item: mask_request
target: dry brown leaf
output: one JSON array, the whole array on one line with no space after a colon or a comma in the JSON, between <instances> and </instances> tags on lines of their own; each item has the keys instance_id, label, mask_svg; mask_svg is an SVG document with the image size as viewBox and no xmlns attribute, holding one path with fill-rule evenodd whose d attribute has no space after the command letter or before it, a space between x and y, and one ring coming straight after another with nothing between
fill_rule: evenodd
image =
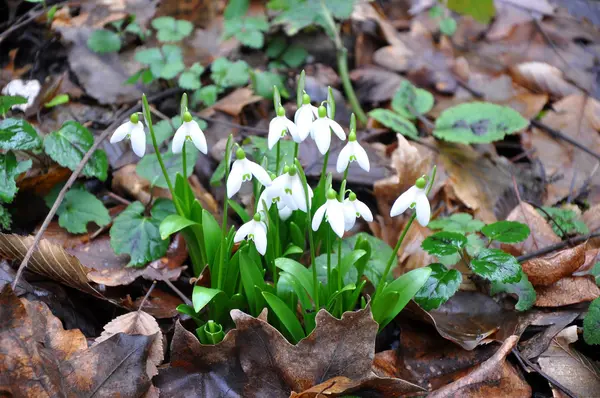
<instances>
[{"instance_id":1,"label":"dry brown leaf","mask_svg":"<svg viewBox=\"0 0 600 398\"><path fill-rule=\"evenodd\" d=\"M399 266L393 270L395 276L397 277L411 270L429 265L438 261L436 257L429 254L421 248L422 241L432 234L431 230L417 223L413 223L402 244L399 251L401 254L398 259Z\"/></svg>"},{"instance_id":2,"label":"dry brown leaf","mask_svg":"<svg viewBox=\"0 0 600 398\"><path fill-rule=\"evenodd\" d=\"M554 11L554 7L546 0L530 0L526 1L512 0L497 0L494 2L496 9L496 13L494 21L486 35L487 39L494 40L501 39L509 34L514 26L528 22L534 19L541 19L543 15L551 15Z\"/></svg>"},{"instance_id":3,"label":"dry brown leaf","mask_svg":"<svg viewBox=\"0 0 600 398\"><path fill-rule=\"evenodd\" d=\"M556 98L561 98L573 94L581 94L581 90L565 80L563 73L560 69L546 63L540 62L525 62L509 68L512 77L519 84L535 92L549 94Z\"/></svg>"},{"instance_id":4,"label":"dry brown leaf","mask_svg":"<svg viewBox=\"0 0 600 398\"><path fill-rule=\"evenodd\" d=\"M400 379L396 378L379 377L374 374L366 379L358 381L354 381L346 377L335 377L313 387L301 393L292 392L289 398L310 398L333 397L362 396L366 394L371 397L374 393L378 396L394 398L397 397L403 397L407 395L407 391L415 391L415 385Z\"/></svg>"},{"instance_id":5,"label":"dry brown leaf","mask_svg":"<svg viewBox=\"0 0 600 398\"><path fill-rule=\"evenodd\" d=\"M143 311L137 311L119 316L104 326L104 331L96 339L93 346L95 346L102 342L119 333L124 333L130 335L141 335L155 337L149 352L147 364L147 369L148 377L151 378L159 373L157 368L162 362L164 358L162 333L159 326L154 317Z\"/></svg>"},{"instance_id":6,"label":"dry brown leaf","mask_svg":"<svg viewBox=\"0 0 600 398\"><path fill-rule=\"evenodd\" d=\"M245 106L262 100L261 96L254 94L254 91L249 88L245 87L243 88L238 88L220 100L212 106L215 109L235 117L239 116Z\"/></svg>"},{"instance_id":7,"label":"dry brown leaf","mask_svg":"<svg viewBox=\"0 0 600 398\"><path fill-rule=\"evenodd\" d=\"M143 305L144 310L155 318L160 319L169 318L173 318L180 314L177 310L177 307L184 302L179 297L164 291L158 288L154 288ZM137 311L145 297L140 296L134 302L128 294L125 299L120 299L120 305L132 311Z\"/></svg>"},{"instance_id":8,"label":"dry brown leaf","mask_svg":"<svg viewBox=\"0 0 600 398\"><path fill-rule=\"evenodd\" d=\"M588 210L582 215L582 219L587 226L590 231L596 231L600 230L600 203L595 205Z\"/></svg>"},{"instance_id":9,"label":"dry brown leaf","mask_svg":"<svg viewBox=\"0 0 600 398\"><path fill-rule=\"evenodd\" d=\"M586 255L586 244L582 244L574 248L566 249L556 253L532 259L522 264L522 269L527 275L530 282L535 286L545 286L552 285L563 277L572 275L576 271L584 264Z\"/></svg>"},{"instance_id":10,"label":"dry brown leaf","mask_svg":"<svg viewBox=\"0 0 600 398\"><path fill-rule=\"evenodd\" d=\"M554 284L549 286L545 286L536 288L536 292L537 296L535 306L542 307L556 307L584 302L592 301L600 295L600 289L596 284L594 278L590 276L572 277L563 278Z\"/></svg>"},{"instance_id":11,"label":"dry brown leaf","mask_svg":"<svg viewBox=\"0 0 600 398\"><path fill-rule=\"evenodd\" d=\"M549 176L560 175L561 179L552 183L548 188L547 204L553 204L570 194L572 190L579 191L590 177L590 173L598 163L595 158L577 148L562 141L558 141L539 129L534 128L531 133L523 133L523 144L528 149L536 149L535 155L543 164L546 172ZM598 153L600 152L600 103L595 99L579 95L569 95L553 105L554 112L548 112L541 120L544 124L567 135L581 144ZM589 187L597 189L600 185L600 173L595 173L589 182Z\"/></svg>"},{"instance_id":12,"label":"dry brown leaf","mask_svg":"<svg viewBox=\"0 0 600 398\"><path fill-rule=\"evenodd\" d=\"M517 221L525 224L529 226L531 232L528 238L524 241L520 243L512 245L510 251L515 255L529 253L553 244L559 243L561 240L554 232L548 222L528 203L522 202L510 212L506 219L509 221Z\"/></svg>"},{"instance_id":13,"label":"dry brown leaf","mask_svg":"<svg viewBox=\"0 0 600 398\"><path fill-rule=\"evenodd\" d=\"M579 397L590 397L597 396L600 389L600 371L598 365L571 346L574 343L578 340L577 326L573 325L565 329L556 336L548 348L538 359L538 363L541 369Z\"/></svg>"},{"instance_id":14,"label":"dry brown leaf","mask_svg":"<svg viewBox=\"0 0 600 398\"><path fill-rule=\"evenodd\" d=\"M455 397L504 397L508 396L513 397L531 397L532 390L519 373L511 364L506 361L506 357L512 350L520 338L517 336L512 336L507 339L493 356L484 362L464 377L433 392L429 396L430 398Z\"/></svg>"}]
</instances>

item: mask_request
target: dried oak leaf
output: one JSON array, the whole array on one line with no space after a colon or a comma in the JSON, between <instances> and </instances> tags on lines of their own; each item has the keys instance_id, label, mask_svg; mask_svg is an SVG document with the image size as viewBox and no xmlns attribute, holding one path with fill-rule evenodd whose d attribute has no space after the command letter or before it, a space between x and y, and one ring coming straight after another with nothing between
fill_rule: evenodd
<instances>
[{"instance_id":1,"label":"dried oak leaf","mask_svg":"<svg viewBox=\"0 0 600 398\"><path fill-rule=\"evenodd\" d=\"M521 201L510 213L506 219L509 221L517 221L525 224L529 226L531 232L527 239L523 242L506 247L512 254L517 255L531 252L560 242L561 240L554 232L549 224L542 215L541 215L529 204Z\"/></svg>"},{"instance_id":2,"label":"dried oak leaf","mask_svg":"<svg viewBox=\"0 0 600 398\"><path fill-rule=\"evenodd\" d=\"M586 253L586 243L572 248L566 249L556 253L532 259L522 264L523 271L527 274L529 281L535 286L547 286L553 284L562 278L571 275L582 266L585 261Z\"/></svg>"},{"instance_id":3,"label":"dried oak leaf","mask_svg":"<svg viewBox=\"0 0 600 398\"><path fill-rule=\"evenodd\" d=\"M150 388L150 379L146 373L146 362L151 343L156 336L131 336L124 334L118 334L88 350L85 338L78 330L65 331L57 318L53 316L45 304L39 302L31 303L24 299L17 299L8 284L0 294L0 367L0 395L43 397L65 396L70 397L90 396L101 397L140 397Z\"/></svg>"},{"instance_id":4,"label":"dried oak leaf","mask_svg":"<svg viewBox=\"0 0 600 398\"><path fill-rule=\"evenodd\" d=\"M471 372L462 378L435 391L429 395L430 398L463 397L498 397L502 396L519 397L530 397L532 392L531 388L516 369L511 364L506 361L506 357L515 346L519 339L519 336L510 336L502 345L493 356L478 366Z\"/></svg>"},{"instance_id":5,"label":"dried oak leaf","mask_svg":"<svg viewBox=\"0 0 600 398\"><path fill-rule=\"evenodd\" d=\"M537 296L535 306L542 307L556 307L584 302L588 301L592 301L600 295L600 289L596 284L593 276L584 276L576 277L573 276L569 277L564 277L552 285L539 287L536 290Z\"/></svg>"}]
</instances>

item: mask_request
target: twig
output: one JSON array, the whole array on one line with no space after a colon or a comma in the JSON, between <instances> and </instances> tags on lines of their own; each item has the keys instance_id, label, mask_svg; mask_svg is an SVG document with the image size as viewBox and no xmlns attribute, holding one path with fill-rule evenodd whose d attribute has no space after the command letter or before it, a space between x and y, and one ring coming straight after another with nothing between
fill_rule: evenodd
<instances>
[{"instance_id":1,"label":"twig","mask_svg":"<svg viewBox=\"0 0 600 398\"><path fill-rule=\"evenodd\" d=\"M27 264L37 247L43 235L63 200L67 192L76 180L86 164L93 154L104 140L111 134L124 117L134 112L141 110L141 102L138 102L137 104L116 116L113 123L106 129L102 133L84 156L63 187L57 197L53 205L24 257L19 267L15 278L13 282L13 289L15 288L18 281ZM153 96L150 100L156 100L173 94L181 90L178 88L173 88Z\"/></svg>"},{"instance_id":2,"label":"twig","mask_svg":"<svg viewBox=\"0 0 600 398\"><path fill-rule=\"evenodd\" d=\"M116 201L127 206L131 204L131 201L128 200L114 193L109 191L107 194L107 195Z\"/></svg>"},{"instance_id":3,"label":"twig","mask_svg":"<svg viewBox=\"0 0 600 398\"><path fill-rule=\"evenodd\" d=\"M138 310L136 311L140 312L142 309L142 308L146 302L154 288L155 288L157 282L155 279L152 284L148 290L142 301L138 307Z\"/></svg>"},{"instance_id":4,"label":"twig","mask_svg":"<svg viewBox=\"0 0 600 398\"><path fill-rule=\"evenodd\" d=\"M522 356L518 349L514 348L513 347L512 351L519 361L524 368L529 368L536 372L546 379L549 382L559 389L571 398L578 398L575 394L552 377L546 373L540 368L534 364L527 358L524 356Z\"/></svg>"},{"instance_id":5,"label":"twig","mask_svg":"<svg viewBox=\"0 0 600 398\"><path fill-rule=\"evenodd\" d=\"M517 257L517 260L520 262L526 261L532 258L547 254L552 252L563 248L567 246L572 245L578 244L586 241L591 238L600 237L600 231L596 231L589 234L581 236L564 241L545 247L533 252Z\"/></svg>"},{"instance_id":6,"label":"twig","mask_svg":"<svg viewBox=\"0 0 600 398\"><path fill-rule=\"evenodd\" d=\"M29 14L29 16L17 23L16 23L0 34L0 43L8 36L13 32L18 29L26 25L46 12L45 8L37 9L37 7L30 10L26 15ZM57 3L56 6L59 7L67 4L69 2L67 1L61 3Z\"/></svg>"},{"instance_id":7,"label":"twig","mask_svg":"<svg viewBox=\"0 0 600 398\"><path fill-rule=\"evenodd\" d=\"M193 306L193 305L192 301L187 298L178 288L174 286L172 282L167 278L161 280L166 283L182 300L186 305Z\"/></svg>"},{"instance_id":8,"label":"twig","mask_svg":"<svg viewBox=\"0 0 600 398\"><path fill-rule=\"evenodd\" d=\"M570 137L559 131L552 128L537 120L533 119L530 121L532 125L538 128L543 130L547 133L555 138L563 140L583 151L600 161L600 155L589 148Z\"/></svg>"}]
</instances>

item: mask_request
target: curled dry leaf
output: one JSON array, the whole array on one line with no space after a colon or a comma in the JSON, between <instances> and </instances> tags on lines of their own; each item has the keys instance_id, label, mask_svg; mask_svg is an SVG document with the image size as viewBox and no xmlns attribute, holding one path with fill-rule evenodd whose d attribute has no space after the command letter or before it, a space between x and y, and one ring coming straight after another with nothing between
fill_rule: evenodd
<instances>
[{"instance_id":1,"label":"curled dry leaf","mask_svg":"<svg viewBox=\"0 0 600 398\"><path fill-rule=\"evenodd\" d=\"M520 345L520 354L529 359L537 358L541 354L546 351L554 338L560 332L580 315L580 311L563 311L557 315L551 325L533 336Z\"/></svg>"},{"instance_id":2,"label":"curled dry leaf","mask_svg":"<svg viewBox=\"0 0 600 398\"><path fill-rule=\"evenodd\" d=\"M590 276L586 276L576 277L573 276L569 277L564 277L552 285L540 287L536 289L537 296L535 305L539 307L556 307L584 302L592 301L600 295L600 289L596 284L594 278Z\"/></svg>"},{"instance_id":3,"label":"curled dry leaf","mask_svg":"<svg viewBox=\"0 0 600 398\"><path fill-rule=\"evenodd\" d=\"M560 98L573 94L580 94L581 90L570 83L566 81L562 71L554 66L541 62L526 62L514 66L509 69L511 75L516 82L525 87L535 92L549 94L553 97Z\"/></svg>"},{"instance_id":4,"label":"curled dry leaf","mask_svg":"<svg viewBox=\"0 0 600 398\"><path fill-rule=\"evenodd\" d=\"M521 201L510 213L506 219L509 221L517 221L525 224L529 227L531 232L528 238L522 242L505 248L513 254L518 255L532 252L553 244L559 243L561 240L554 232L548 222L529 204Z\"/></svg>"},{"instance_id":5,"label":"curled dry leaf","mask_svg":"<svg viewBox=\"0 0 600 398\"><path fill-rule=\"evenodd\" d=\"M253 90L247 87L242 88L238 88L226 96L221 99L213 105L213 108L220 111L235 117L239 116L245 106L254 103L261 101L262 97L254 94Z\"/></svg>"},{"instance_id":6,"label":"curled dry leaf","mask_svg":"<svg viewBox=\"0 0 600 398\"><path fill-rule=\"evenodd\" d=\"M532 259L522 264L523 271L527 274L529 281L535 286L547 286L553 284L562 278L571 275L584 264L586 255L586 243L572 248L563 250L556 253Z\"/></svg>"},{"instance_id":7,"label":"curled dry leaf","mask_svg":"<svg viewBox=\"0 0 600 398\"><path fill-rule=\"evenodd\" d=\"M137 311L119 316L104 326L104 330L101 334L95 341L92 347L97 345L107 340L116 334L123 333L130 335L141 335L153 337L154 339L150 348L147 364L147 369L148 377L151 378L159 373L157 367L161 364L164 358L162 333L159 326L154 317L143 311Z\"/></svg>"},{"instance_id":8,"label":"curled dry leaf","mask_svg":"<svg viewBox=\"0 0 600 398\"><path fill-rule=\"evenodd\" d=\"M453 397L498 397L502 396L519 397L530 397L532 393L532 389L525 381L518 371L509 363L506 361L506 357L515 346L518 341L518 336L510 336L502 345L494 355L464 377L437 390L428 396L432 398Z\"/></svg>"},{"instance_id":9,"label":"curled dry leaf","mask_svg":"<svg viewBox=\"0 0 600 398\"><path fill-rule=\"evenodd\" d=\"M541 369L579 397L589 397L596 396L600 390L600 371L598 365L578 351L571 345L578 340L577 326L573 325L560 332L552 341L549 347L538 359L538 363Z\"/></svg>"}]
</instances>

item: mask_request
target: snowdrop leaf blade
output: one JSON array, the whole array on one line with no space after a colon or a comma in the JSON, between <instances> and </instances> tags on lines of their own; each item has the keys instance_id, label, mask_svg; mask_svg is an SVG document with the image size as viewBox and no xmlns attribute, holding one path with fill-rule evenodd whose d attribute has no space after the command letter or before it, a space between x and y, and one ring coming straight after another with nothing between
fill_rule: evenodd
<instances>
[{"instance_id":1,"label":"snowdrop leaf blade","mask_svg":"<svg viewBox=\"0 0 600 398\"><path fill-rule=\"evenodd\" d=\"M306 337L302 326L293 311L287 306L285 302L275 295L265 291L261 293L269 306L280 320L289 334L293 337L291 341L293 345Z\"/></svg>"}]
</instances>

